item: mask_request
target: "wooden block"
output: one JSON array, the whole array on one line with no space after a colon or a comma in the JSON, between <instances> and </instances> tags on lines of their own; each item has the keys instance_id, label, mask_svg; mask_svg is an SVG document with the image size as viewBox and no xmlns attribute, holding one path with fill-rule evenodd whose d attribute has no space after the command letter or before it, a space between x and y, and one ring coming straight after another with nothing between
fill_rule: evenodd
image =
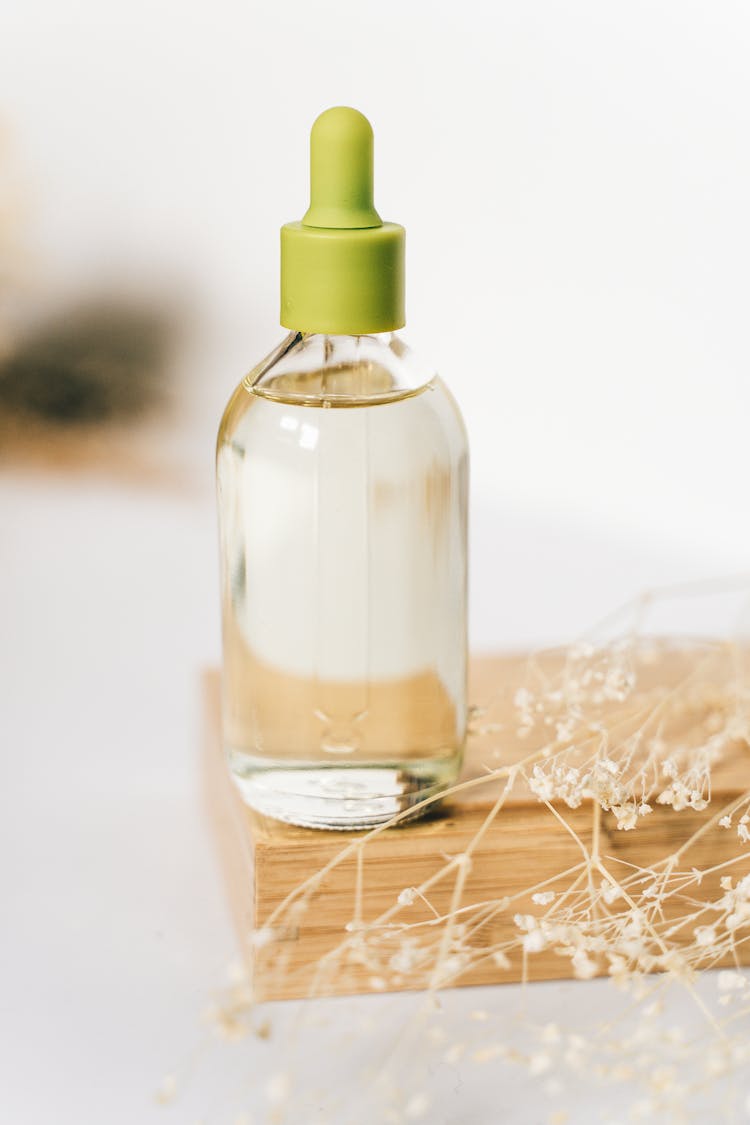
<instances>
[{"instance_id":1,"label":"wooden block","mask_svg":"<svg viewBox=\"0 0 750 1125\"><path fill-rule=\"evenodd\" d=\"M686 902L707 902L721 897L720 878L728 869L736 879L750 872L750 852L743 852L735 830L715 828L716 813L750 790L750 752L745 741L731 744L711 771L711 802L706 809L678 811L657 803L632 832L619 830L615 816L589 800L574 808L540 802L525 784L515 783L494 815L506 781L486 780L488 771L511 765L528 755L528 741L519 735L513 699L519 686L542 688L560 674L560 657L552 653L529 662L526 656L487 656L472 660L470 697L481 713L468 744L463 780L471 783L428 819L372 833L341 833L292 827L258 815L242 804L228 776L220 744L218 672L205 677L206 787L221 849L227 887L243 949L250 965L257 1000L461 984L465 985L572 976L571 959L551 949L515 956L505 968L497 951L518 937L517 915L544 913L531 899L531 891L553 890L559 898L573 893L586 850L590 854L595 845L616 879L637 868L661 872L659 864L695 837L680 858L680 870L713 871L657 908L659 933L671 921L670 942L691 942L695 918L680 931ZM688 699L684 717L672 717L671 735L682 730L687 745L691 729L717 705L729 667L737 669L730 651L708 649L710 664L700 699ZM666 701L675 682L688 683L696 660L707 654L679 650L650 657L639 670L639 682L663 683ZM643 719L617 697L602 705L603 724L625 735ZM745 941L713 961L716 965L744 962ZM425 900L410 893L409 888L428 886Z\"/></svg>"}]
</instances>

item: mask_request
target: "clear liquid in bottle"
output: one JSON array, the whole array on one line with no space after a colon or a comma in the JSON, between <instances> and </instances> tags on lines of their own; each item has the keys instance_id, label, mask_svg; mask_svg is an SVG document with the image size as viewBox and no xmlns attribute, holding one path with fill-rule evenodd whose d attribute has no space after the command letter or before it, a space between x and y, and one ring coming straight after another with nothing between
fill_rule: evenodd
<instances>
[{"instance_id":1,"label":"clear liquid in bottle","mask_svg":"<svg viewBox=\"0 0 750 1125\"><path fill-rule=\"evenodd\" d=\"M453 783L460 768L466 726L466 540L468 459L465 432L456 404L439 378L421 371L397 335L335 336L293 334L239 386L222 420L217 453L221 537L224 664L223 711L225 745L232 773L246 802L267 815L298 824L332 828L360 828L379 824Z\"/></svg>"}]
</instances>

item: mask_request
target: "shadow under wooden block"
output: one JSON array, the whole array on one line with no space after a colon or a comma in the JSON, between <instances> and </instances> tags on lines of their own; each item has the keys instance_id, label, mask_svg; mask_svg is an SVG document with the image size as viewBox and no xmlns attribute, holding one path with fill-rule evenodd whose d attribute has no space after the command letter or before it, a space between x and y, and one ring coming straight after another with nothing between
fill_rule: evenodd
<instances>
[{"instance_id":1,"label":"shadow under wooden block","mask_svg":"<svg viewBox=\"0 0 750 1125\"><path fill-rule=\"evenodd\" d=\"M517 915L544 913L531 894L554 891L558 900L588 886L584 852L591 853L595 836L606 867L618 881L639 867L647 872L681 849L680 870L712 870L699 883L653 907L661 932L668 928L671 944L692 943L694 925L713 920L703 916L682 926L680 918L721 897L720 878L728 869L735 879L750 872L750 851L744 854L734 829L707 828L720 810L750 789L750 754L745 742L732 745L712 771L712 803L700 812L655 804L634 832L619 830L615 816L589 801L557 812L518 782L503 798L502 813L494 815L505 782L487 778L488 771L520 761L529 751L524 739L518 737L513 701L519 685L529 683L529 665L526 657L488 656L472 661L470 698L484 714L481 732L469 737L463 780L469 783L429 819L374 832L331 832L293 827L256 814L243 805L225 768L220 737L218 672L205 677L206 787L241 945L250 966L256 997L262 1000L452 985L468 985L572 977L571 958L549 949L519 954ZM670 653L669 677L680 679L696 654ZM738 938L735 949L710 964L737 964L748 945ZM608 720L625 728L628 719L622 707L611 706ZM686 739L700 709L697 704L681 721ZM639 672L655 681L667 672L663 662ZM532 682L552 672L534 661ZM516 947L507 965L502 948ZM639 897L649 878L646 873L638 890ZM471 844L471 862L462 860Z\"/></svg>"}]
</instances>

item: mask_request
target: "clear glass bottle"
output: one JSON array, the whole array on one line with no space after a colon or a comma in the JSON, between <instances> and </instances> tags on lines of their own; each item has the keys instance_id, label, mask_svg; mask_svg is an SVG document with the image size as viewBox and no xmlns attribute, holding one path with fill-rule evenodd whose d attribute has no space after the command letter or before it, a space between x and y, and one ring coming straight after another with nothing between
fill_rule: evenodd
<instances>
[{"instance_id":1,"label":"clear glass bottle","mask_svg":"<svg viewBox=\"0 0 750 1125\"><path fill-rule=\"evenodd\" d=\"M223 618L223 724L229 766L246 803L271 817L311 827L360 828L379 824L450 785L459 773L466 730L467 440L458 408L439 377L421 367L396 331L323 331L291 331L281 345L243 380L230 401L220 427L217 452ZM292 300L284 302L284 259L282 255L282 321L317 319L300 284L290 281ZM374 316L370 295L353 320L338 307L337 326L402 321L397 293L388 316ZM373 265L368 257L363 275L370 289ZM344 120L349 138L352 118Z\"/></svg>"}]
</instances>

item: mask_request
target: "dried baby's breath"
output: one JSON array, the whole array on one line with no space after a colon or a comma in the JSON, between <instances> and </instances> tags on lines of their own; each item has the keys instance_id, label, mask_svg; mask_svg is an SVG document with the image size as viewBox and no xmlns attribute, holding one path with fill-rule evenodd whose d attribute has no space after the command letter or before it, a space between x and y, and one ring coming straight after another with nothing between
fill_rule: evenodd
<instances>
[{"instance_id":1,"label":"dried baby's breath","mask_svg":"<svg viewBox=\"0 0 750 1125\"><path fill-rule=\"evenodd\" d=\"M563 974L582 982L598 976L640 1016L628 1028L607 1011L591 1034L577 1034L549 1020L534 1028L520 1020L514 1029L494 1024L490 1006L471 1010L466 1021L474 1036L449 1037L435 1024L420 1039L424 1052L434 1052L434 1066L514 1066L558 1099L569 1082L606 1082L629 1094L611 1120L687 1120L691 1107L716 1080L746 1073L750 1063L750 984L741 966L750 935L750 662L746 649L732 641L679 642L644 636L631 626L620 635L583 641L552 653L537 653L529 660L523 683L512 688L501 723L489 703L470 708L471 729L494 743L485 782L524 786L557 829L577 845L579 861L555 878L510 895L499 871L495 886L472 890L476 855L489 826L506 815L502 796L493 806L475 840L423 882L407 871L397 898L364 923L357 907L334 950L322 956L312 994L325 991L326 982L354 970L373 992L405 987L421 988L434 1000L443 988L468 981L471 970L488 964L526 980L535 958L553 958ZM322 873L317 873L273 914L252 942L263 954L263 972L284 971L282 936L304 924ZM603 816L614 830L611 839L632 841L654 821L658 810L691 826L681 835L675 827L674 850L648 867L637 864L638 848L613 856L614 844L604 844ZM684 990L706 1035L687 1035L678 1023L668 1024L662 998L674 984ZM718 800L712 789L719 767L737 752L748 754L748 788ZM431 1115L426 1093L410 1089L378 1119L406 1122ZM434 886L451 886L450 909L436 909L430 897ZM701 971L717 968L716 989L707 999L698 985ZM366 853L369 833L347 848L348 858ZM239 1009L247 1000L247 986L240 976L234 984L240 991ZM654 599L645 598L633 607L635 620ZM555 1108L547 1118L562 1123L568 1110ZM240 1015L230 1003L229 1029ZM713 860L713 841L721 848L721 861Z\"/></svg>"}]
</instances>

